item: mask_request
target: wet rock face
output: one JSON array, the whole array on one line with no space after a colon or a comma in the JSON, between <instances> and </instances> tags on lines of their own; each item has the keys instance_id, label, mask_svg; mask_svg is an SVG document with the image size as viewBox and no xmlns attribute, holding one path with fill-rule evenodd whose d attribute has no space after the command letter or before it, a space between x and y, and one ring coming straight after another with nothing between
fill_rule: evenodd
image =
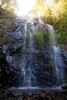
<instances>
[{"instance_id":1,"label":"wet rock face","mask_svg":"<svg viewBox=\"0 0 67 100\"><path fill-rule=\"evenodd\" d=\"M67 67L67 45L61 45L60 47L61 49L61 53L65 64Z\"/></svg>"},{"instance_id":2,"label":"wet rock face","mask_svg":"<svg viewBox=\"0 0 67 100\"><path fill-rule=\"evenodd\" d=\"M65 65L67 66L67 52L63 52L62 54Z\"/></svg>"},{"instance_id":3,"label":"wet rock face","mask_svg":"<svg viewBox=\"0 0 67 100\"><path fill-rule=\"evenodd\" d=\"M61 54L63 59L64 67L64 74L65 80L65 84L67 84L67 45L62 45L61 48Z\"/></svg>"},{"instance_id":4,"label":"wet rock face","mask_svg":"<svg viewBox=\"0 0 67 100\"><path fill-rule=\"evenodd\" d=\"M51 87L55 85L56 83L56 78L54 74L52 61L51 60L50 53L50 49L48 41L47 30L46 25L43 25L36 21L32 23L30 22L26 22L26 20L17 20L15 24L15 30L14 30L10 33L5 33L5 34L11 41L8 42L3 44L2 45L0 52L0 82L2 85L11 86L29 86L27 85L33 86L46 87Z\"/></svg>"},{"instance_id":5,"label":"wet rock face","mask_svg":"<svg viewBox=\"0 0 67 100\"><path fill-rule=\"evenodd\" d=\"M32 69L36 70L32 73L36 76L37 86L42 87L50 87L55 84L55 80L54 79L55 77L53 75L54 73L48 69L50 69L50 67L53 67L49 65L50 60L49 55L50 57L49 53L48 55L44 53L42 52L43 53L34 54L33 57L33 63L32 61L33 65L32 63L33 67ZM47 57L45 56L47 55ZM44 50L44 52L45 52L45 51Z\"/></svg>"},{"instance_id":6,"label":"wet rock face","mask_svg":"<svg viewBox=\"0 0 67 100\"><path fill-rule=\"evenodd\" d=\"M4 86L14 86L19 85L20 81L19 82L19 77L17 76L20 76L20 68L18 66L18 68L10 65L11 60L12 60L11 56L7 55L4 55L1 51L0 54L0 84L2 84ZM1 48L0 50L2 51ZM18 81L17 82L17 80L18 80ZM15 85L15 83L16 83L16 84Z\"/></svg>"}]
</instances>

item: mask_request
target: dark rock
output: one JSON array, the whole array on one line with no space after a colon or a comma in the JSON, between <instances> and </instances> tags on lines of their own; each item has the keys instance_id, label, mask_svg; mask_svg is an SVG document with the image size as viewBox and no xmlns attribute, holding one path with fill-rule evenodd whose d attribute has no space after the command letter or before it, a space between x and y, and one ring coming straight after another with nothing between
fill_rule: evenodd
<instances>
[{"instance_id":1,"label":"dark rock","mask_svg":"<svg viewBox=\"0 0 67 100\"><path fill-rule=\"evenodd\" d=\"M63 60L66 66L67 66L67 52L63 52L62 56L63 58Z\"/></svg>"},{"instance_id":2,"label":"dark rock","mask_svg":"<svg viewBox=\"0 0 67 100\"><path fill-rule=\"evenodd\" d=\"M67 67L67 52L64 48L67 46L65 45L66 46L61 46L61 54L63 58L64 63Z\"/></svg>"},{"instance_id":3,"label":"dark rock","mask_svg":"<svg viewBox=\"0 0 67 100\"><path fill-rule=\"evenodd\" d=\"M63 85L62 88L63 89L67 90L67 85Z\"/></svg>"},{"instance_id":4,"label":"dark rock","mask_svg":"<svg viewBox=\"0 0 67 100\"><path fill-rule=\"evenodd\" d=\"M0 83L0 88L3 87L2 83L1 85Z\"/></svg>"}]
</instances>

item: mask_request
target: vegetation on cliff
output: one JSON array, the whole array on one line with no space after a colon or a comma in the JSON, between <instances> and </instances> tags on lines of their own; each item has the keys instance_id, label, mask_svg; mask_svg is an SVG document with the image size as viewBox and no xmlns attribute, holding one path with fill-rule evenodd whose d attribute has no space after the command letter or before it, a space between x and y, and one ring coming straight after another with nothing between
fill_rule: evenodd
<instances>
[{"instance_id":1,"label":"vegetation on cliff","mask_svg":"<svg viewBox=\"0 0 67 100\"><path fill-rule=\"evenodd\" d=\"M36 3L33 8L31 12L39 17L42 16L42 18L44 22L50 24L51 26L52 24L55 29L56 37L59 45L60 44L67 44L67 0L36 0Z\"/></svg>"},{"instance_id":2,"label":"vegetation on cliff","mask_svg":"<svg viewBox=\"0 0 67 100\"><path fill-rule=\"evenodd\" d=\"M16 16L13 12L13 5L15 4L12 4L13 0L0 0L0 45L2 46L4 44L11 42L10 38L4 34L11 32L14 27L14 23L16 18Z\"/></svg>"}]
</instances>

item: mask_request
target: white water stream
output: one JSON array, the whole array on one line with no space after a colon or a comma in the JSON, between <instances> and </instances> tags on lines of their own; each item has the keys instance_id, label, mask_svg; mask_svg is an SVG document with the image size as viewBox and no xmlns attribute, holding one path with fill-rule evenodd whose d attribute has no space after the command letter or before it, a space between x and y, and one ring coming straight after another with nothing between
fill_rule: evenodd
<instances>
[{"instance_id":1,"label":"white water stream","mask_svg":"<svg viewBox=\"0 0 67 100\"><path fill-rule=\"evenodd\" d=\"M64 80L63 75L64 77L63 72L64 72L63 69L63 63L62 56L61 55L59 46L56 46L57 42L55 38L54 29L51 25L47 24L49 32L50 35L51 33L52 45L51 43L53 51L51 54L54 64L54 68L55 66L54 70L55 68L54 72L56 76L57 79L56 84L59 85L63 85Z\"/></svg>"}]
</instances>

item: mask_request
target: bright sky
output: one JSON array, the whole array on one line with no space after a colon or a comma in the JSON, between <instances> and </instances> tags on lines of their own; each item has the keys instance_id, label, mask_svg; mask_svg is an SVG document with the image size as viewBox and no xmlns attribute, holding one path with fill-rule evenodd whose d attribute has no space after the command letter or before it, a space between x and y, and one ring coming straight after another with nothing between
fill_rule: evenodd
<instances>
[{"instance_id":1,"label":"bright sky","mask_svg":"<svg viewBox=\"0 0 67 100\"><path fill-rule=\"evenodd\" d=\"M16 14L19 16L23 15L27 15L28 13L31 9L35 2L35 0L17 0L18 4L18 11L16 11Z\"/></svg>"},{"instance_id":2,"label":"bright sky","mask_svg":"<svg viewBox=\"0 0 67 100\"><path fill-rule=\"evenodd\" d=\"M18 16L28 15L28 14L32 7L35 3L36 0L17 0L18 6L18 10L15 11ZM46 5L51 6L53 5L54 0L46 0L45 3Z\"/></svg>"}]
</instances>

